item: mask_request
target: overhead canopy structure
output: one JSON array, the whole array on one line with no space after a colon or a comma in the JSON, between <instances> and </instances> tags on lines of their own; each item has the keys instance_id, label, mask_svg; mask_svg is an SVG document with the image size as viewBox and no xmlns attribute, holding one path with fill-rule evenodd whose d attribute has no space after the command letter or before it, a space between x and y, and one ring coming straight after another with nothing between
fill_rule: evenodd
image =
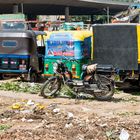
<instances>
[{"instance_id":1,"label":"overhead canopy structure","mask_svg":"<svg viewBox=\"0 0 140 140\"><path fill-rule=\"evenodd\" d=\"M110 10L110 14L113 14L120 11L127 9L127 8L130 3L121 2L109 0L4 0L0 0L0 13L9 13L13 12L13 5L17 5L19 6L18 8L20 12L22 8L22 10L27 14L42 15L61 15L65 13L65 7L69 7L69 14L74 15L82 15L104 14L106 13L106 9L108 6ZM21 7L21 3L23 4Z\"/></svg>"}]
</instances>

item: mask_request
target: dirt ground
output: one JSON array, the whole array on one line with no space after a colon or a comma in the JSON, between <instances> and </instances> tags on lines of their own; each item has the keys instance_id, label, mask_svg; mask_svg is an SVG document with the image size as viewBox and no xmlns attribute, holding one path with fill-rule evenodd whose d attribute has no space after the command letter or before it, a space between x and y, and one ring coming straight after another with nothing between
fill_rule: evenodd
<instances>
[{"instance_id":1,"label":"dirt ground","mask_svg":"<svg viewBox=\"0 0 140 140\"><path fill-rule=\"evenodd\" d=\"M104 102L93 100L78 100L65 98L45 99L37 95L25 93L15 93L11 91L0 91L0 139L3 140L119 140L121 136L125 137L129 137L129 140L140 140L140 95L134 95L120 91L119 93L115 94L113 99L109 102Z\"/></svg>"}]
</instances>

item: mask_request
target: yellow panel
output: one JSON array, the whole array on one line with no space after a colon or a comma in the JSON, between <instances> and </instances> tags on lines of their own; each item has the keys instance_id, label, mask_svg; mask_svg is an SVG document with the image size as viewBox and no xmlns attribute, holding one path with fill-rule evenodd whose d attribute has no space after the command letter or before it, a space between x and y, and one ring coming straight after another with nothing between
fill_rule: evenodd
<instances>
[{"instance_id":1,"label":"yellow panel","mask_svg":"<svg viewBox=\"0 0 140 140\"><path fill-rule=\"evenodd\" d=\"M92 38L91 43L91 60L93 60L93 58L94 56L93 57L94 53L93 50L94 52L94 44L93 46L94 42L94 35L92 34L91 40Z\"/></svg>"},{"instance_id":2,"label":"yellow panel","mask_svg":"<svg viewBox=\"0 0 140 140\"><path fill-rule=\"evenodd\" d=\"M82 30L80 31L54 31L48 32L50 31L45 32L47 33L47 35L46 39L49 39L51 34L65 33L73 34L72 35L75 41L77 40L80 41L84 41L84 39L92 36L92 31Z\"/></svg>"},{"instance_id":3,"label":"yellow panel","mask_svg":"<svg viewBox=\"0 0 140 140\"><path fill-rule=\"evenodd\" d=\"M137 25L137 35L138 47L138 62L140 65L140 25Z\"/></svg>"}]
</instances>

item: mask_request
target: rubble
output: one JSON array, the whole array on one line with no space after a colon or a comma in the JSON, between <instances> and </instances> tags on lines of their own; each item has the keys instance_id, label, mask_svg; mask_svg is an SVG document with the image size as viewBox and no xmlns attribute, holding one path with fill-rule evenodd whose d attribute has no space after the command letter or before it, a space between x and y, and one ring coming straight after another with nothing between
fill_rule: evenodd
<instances>
[{"instance_id":1,"label":"rubble","mask_svg":"<svg viewBox=\"0 0 140 140\"><path fill-rule=\"evenodd\" d=\"M98 104L103 112L106 107L102 105L109 104L117 105L120 103L106 102L105 103L94 101L96 102L91 104L96 104L94 107L90 106L90 102L87 101L86 103L81 101L79 104L60 104L54 100L48 101L47 99L45 103L38 102L31 99L27 100L13 100L9 99L8 101L2 99L1 102L0 109L4 107L4 110L0 110L0 128L3 130L0 130L0 140L9 140L14 139L19 140L27 140L25 139L34 140L66 140L140 140L140 135L139 133L140 129L140 125L139 114L131 113L127 113L127 115L121 115L118 113L111 113L110 107L106 109L107 112L102 115L97 114L95 110ZM131 106L136 108L138 106L133 106L130 101ZM129 104L129 101L124 103ZM71 102L69 99L67 102ZM4 104L5 101L8 104ZM123 100L121 103L123 104Z\"/></svg>"}]
</instances>

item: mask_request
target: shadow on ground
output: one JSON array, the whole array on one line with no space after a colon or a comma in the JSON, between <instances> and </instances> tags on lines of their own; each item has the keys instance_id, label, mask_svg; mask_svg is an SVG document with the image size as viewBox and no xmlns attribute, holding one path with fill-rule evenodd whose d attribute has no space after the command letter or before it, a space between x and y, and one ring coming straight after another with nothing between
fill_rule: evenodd
<instances>
[{"instance_id":1,"label":"shadow on ground","mask_svg":"<svg viewBox=\"0 0 140 140\"><path fill-rule=\"evenodd\" d=\"M124 87L118 88L116 89L121 90L125 92L126 93L128 93L134 95L140 96L140 86L129 86L131 87L126 87L122 88Z\"/></svg>"}]
</instances>

